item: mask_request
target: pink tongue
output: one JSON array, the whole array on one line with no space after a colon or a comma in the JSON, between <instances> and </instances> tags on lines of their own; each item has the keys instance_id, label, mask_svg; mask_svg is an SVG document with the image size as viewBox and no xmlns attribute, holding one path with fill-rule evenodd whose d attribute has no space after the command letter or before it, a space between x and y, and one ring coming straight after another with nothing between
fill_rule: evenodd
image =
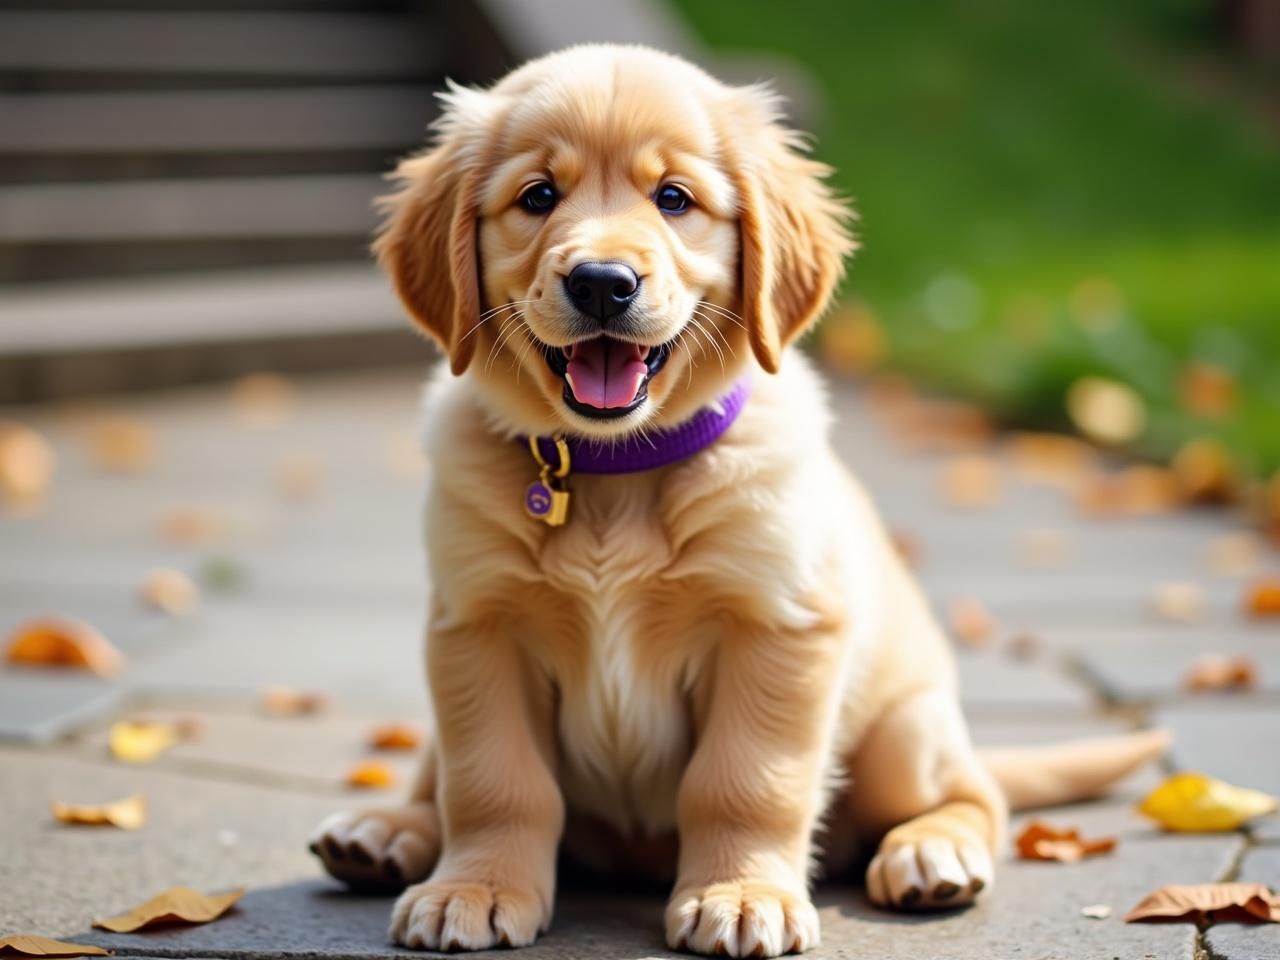
<instances>
[{"instance_id":1,"label":"pink tongue","mask_svg":"<svg viewBox=\"0 0 1280 960\"><path fill-rule=\"evenodd\" d=\"M647 373L642 346L599 336L594 340L573 344L567 367L567 378L574 396L579 402L601 409L625 407L634 401Z\"/></svg>"}]
</instances>

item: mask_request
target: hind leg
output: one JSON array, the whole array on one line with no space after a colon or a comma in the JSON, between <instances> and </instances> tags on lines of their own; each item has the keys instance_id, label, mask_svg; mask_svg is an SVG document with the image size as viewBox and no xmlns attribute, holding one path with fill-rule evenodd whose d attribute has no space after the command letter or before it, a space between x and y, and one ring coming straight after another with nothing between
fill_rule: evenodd
<instances>
[{"instance_id":1,"label":"hind leg","mask_svg":"<svg viewBox=\"0 0 1280 960\"><path fill-rule=\"evenodd\" d=\"M435 865L441 849L441 829L435 803L436 764L433 744L429 744L408 802L399 807L377 808L333 814L321 823L311 837L309 847L332 876L352 886L397 890L424 879Z\"/></svg>"},{"instance_id":2,"label":"hind leg","mask_svg":"<svg viewBox=\"0 0 1280 960\"><path fill-rule=\"evenodd\" d=\"M867 894L876 905L899 909L940 909L967 904L992 883L993 854L1002 841L1007 819L1006 805L993 780L977 759L953 693L931 688L913 693L890 708L870 729L847 763L852 785L837 816L844 815L859 838L879 839L879 847L866 872Z\"/></svg>"}]
</instances>

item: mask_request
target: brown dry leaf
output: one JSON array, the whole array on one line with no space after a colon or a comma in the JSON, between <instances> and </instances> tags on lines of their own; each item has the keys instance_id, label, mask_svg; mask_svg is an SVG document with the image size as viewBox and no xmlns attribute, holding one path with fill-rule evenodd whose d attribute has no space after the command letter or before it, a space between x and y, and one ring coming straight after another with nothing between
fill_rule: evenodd
<instances>
[{"instance_id":1,"label":"brown dry leaf","mask_svg":"<svg viewBox=\"0 0 1280 960\"><path fill-rule=\"evenodd\" d=\"M150 427L138 420L122 416L114 416L94 423L90 428L89 439L92 460L99 468L110 472L127 473L142 472L151 466L154 456L154 437Z\"/></svg>"},{"instance_id":2,"label":"brown dry leaf","mask_svg":"<svg viewBox=\"0 0 1280 960\"><path fill-rule=\"evenodd\" d=\"M186 616L194 612L199 606L201 597L198 585L186 574L176 570L165 568L159 568L149 572L144 578L139 589L139 599L147 607L175 616Z\"/></svg>"},{"instance_id":3,"label":"brown dry leaf","mask_svg":"<svg viewBox=\"0 0 1280 960\"><path fill-rule=\"evenodd\" d=\"M25 934L14 934L0 937L0 958L23 957L68 958L86 956L110 956L110 952L96 946L64 942L37 935Z\"/></svg>"},{"instance_id":4,"label":"brown dry leaf","mask_svg":"<svg viewBox=\"0 0 1280 960\"><path fill-rule=\"evenodd\" d=\"M883 363L888 351L888 341L878 320L864 305L851 305L841 309L823 323L821 330L820 349L828 365L839 374L864 375L876 369Z\"/></svg>"},{"instance_id":5,"label":"brown dry leaf","mask_svg":"<svg viewBox=\"0 0 1280 960\"><path fill-rule=\"evenodd\" d=\"M176 722L135 720L115 722L110 729L108 745L113 758L121 762L139 764L150 763L179 741L188 737L193 733L193 725Z\"/></svg>"},{"instance_id":6,"label":"brown dry leaf","mask_svg":"<svg viewBox=\"0 0 1280 960\"><path fill-rule=\"evenodd\" d=\"M30 509L42 500L52 483L56 463L56 459L52 446L40 433L16 421L0 420L0 499L10 506L20 509Z\"/></svg>"},{"instance_id":7,"label":"brown dry leaf","mask_svg":"<svg viewBox=\"0 0 1280 960\"><path fill-rule=\"evenodd\" d=\"M22 622L11 632L4 657L11 663L87 670L102 676L109 676L119 671L126 662L124 655L99 632L87 623L67 617L39 617Z\"/></svg>"},{"instance_id":8,"label":"brown dry leaf","mask_svg":"<svg viewBox=\"0 0 1280 960\"><path fill-rule=\"evenodd\" d=\"M953 458L943 466L941 477L941 489L944 500L955 506L974 508L990 507L996 503L1001 493L1001 480L999 464L993 457L973 455Z\"/></svg>"},{"instance_id":9,"label":"brown dry leaf","mask_svg":"<svg viewBox=\"0 0 1280 960\"><path fill-rule=\"evenodd\" d=\"M1229 656L1210 654L1199 657L1194 661L1183 676L1183 688L1189 692L1226 691L1237 692L1251 689L1257 685L1257 667L1253 659L1245 655Z\"/></svg>"},{"instance_id":10,"label":"brown dry leaf","mask_svg":"<svg viewBox=\"0 0 1280 960\"><path fill-rule=\"evenodd\" d=\"M159 523L159 532L161 539L167 542L180 545L207 545L221 538L227 529L226 519L217 511L207 506L193 505L187 505L170 508L162 514Z\"/></svg>"},{"instance_id":11,"label":"brown dry leaf","mask_svg":"<svg viewBox=\"0 0 1280 960\"><path fill-rule=\"evenodd\" d=\"M1204 591L1198 584L1187 582L1171 582L1158 585L1152 599L1152 609L1156 616L1165 620L1185 623L1194 622L1202 619L1205 609Z\"/></svg>"},{"instance_id":12,"label":"brown dry leaf","mask_svg":"<svg viewBox=\"0 0 1280 960\"><path fill-rule=\"evenodd\" d=\"M328 699L325 694L315 691L305 691L283 686L270 686L261 691L260 702L263 710L270 714L285 716L309 715L319 713L327 707Z\"/></svg>"},{"instance_id":13,"label":"brown dry leaf","mask_svg":"<svg viewBox=\"0 0 1280 960\"><path fill-rule=\"evenodd\" d=\"M1231 412L1237 400L1237 382L1229 372L1211 363L1197 361L1186 365L1179 378L1180 398L1185 409L1198 416L1208 418L1219 418Z\"/></svg>"},{"instance_id":14,"label":"brown dry leaf","mask_svg":"<svg viewBox=\"0 0 1280 960\"><path fill-rule=\"evenodd\" d=\"M1020 431L1011 434L1005 442L1004 449L1019 479L1029 483L1038 483L1056 486L1070 486L1095 467L1099 455L1093 447L1079 439L1068 435L1043 432Z\"/></svg>"},{"instance_id":15,"label":"brown dry leaf","mask_svg":"<svg viewBox=\"0 0 1280 960\"><path fill-rule=\"evenodd\" d=\"M369 740L371 748L379 750L411 750L417 748L421 741L421 736L417 728L404 724L387 724L376 728L371 732Z\"/></svg>"},{"instance_id":16,"label":"brown dry leaf","mask_svg":"<svg viewBox=\"0 0 1280 960\"><path fill-rule=\"evenodd\" d=\"M1236 498L1239 485L1236 470L1226 449L1219 441L1211 438L1197 438L1188 441L1181 446L1172 459L1171 468L1185 498L1191 502L1212 503L1226 503Z\"/></svg>"},{"instance_id":17,"label":"brown dry leaf","mask_svg":"<svg viewBox=\"0 0 1280 960\"><path fill-rule=\"evenodd\" d=\"M1166 885L1150 893L1125 916L1125 922L1150 921L1186 921L1198 923L1210 923L1222 921L1243 922L1280 922L1280 898L1273 894L1267 886L1257 883L1210 883L1193 885Z\"/></svg>"},{"instance_id":18,"label":"brown dry leaf","mask_svg":"<svg viewBox=\"0 0 1280 960\"><path fill-rule=\"evenodd\" d=\"M982 603L974 598L962 598L954 601L949 608L948 621L952 632L956 639L967 646L975 648L984 647L991 643L998 629L998 623Z\"/></svg>"},{"instance_id":19,"label":"brown dry leaf","mask_svg":"<svg viewBox=\"0 0 1280 960\"><path fill-rule=\"evenodd\" d=\"M1054 569L1063 566L1069 556L1068 537L1064 531L1053 528L1034 528L1021 531L1017 534L1016 550L1019 561L1023 566L1034 569Z\"/></svg>"},{"instance_id":20,"label":"brown dry leaf","mask_svg":"<svg viewBox=\"0 0 1280 960\"><path fill-rule=\"evenodd\" d=\"M292 383L281 375L269 373L257 373L242 377L232 385L230 399L235 414L243 425L255 429L271 429L281 426L291 415L294 407L295 391Z\"/></svg>"},{"instance_id":21,"label":"brown dry leaf","mask_svg":"<svg viewBox=\"0 0 1280 960\"><path fill-rule=\"evenodd\" d=\"M1068 863L1078 862L1086 857L1109 852L1115 848L1118 840L1114 837L1084 839L1076 829L1060 829L1038 820L1031 820L1016 838L1015 844L1019 857L1028 860L1050 860Z\"/></svg>"},{"instance_id":22,"label":"brown dry leaf","mask_svg":"<svg viewBox=\"0 0 1280 960\"><path fill-rule=\"evenodd\" d=\"M223 915L245 892L243 888L216 895L206 895L186 887L174 887L165 891L143 904L123 914L105 919L96 919L92 922L94 927L118 933L128 933L153 925L179 923L199 924L209 922Z\"/></svg>"},{"instance_id":23,"label":"brown dry leaf","mask_svg":"<svg viewBox=\"0 0 1280 960\"><path fill-rule=\"evenodd\" d=\"M1146 404L1138 393L1126 384L1097 376L1087 376L1076 380L1069 389L1066 400L1067 411L1076 427L1087 437L1096 442L1111 445L1121 445L1136 439L1145 428L1147 419Z\"/></svg>"},{"instance_id":24,"label":"brown dry leaf","mask_svg":"<svg viewBox=\"0 0 1280 960\"><path fill-rule=\"evenodd\" d=\"M384 789L392 787L396 784L398 778L395 772L384 764L374 761L359 763L347 773L345 780L349 786L362 789Z\"/></svg>"},{"instance_id":25,"label":"brown dry leaf","mask_svg":"<svg viewBox=\"0 0 1280 960\"><path fill-rule=\"evenodd\" d=\"M957 401L915 398L887 411L894 435L910 450L925 452L963 453L990 448L994 440L995 430L990 418L977 407Z\"/></svg>"},{"instance_id":26,"label":"brown dry leaf","mask_svg":"<svg viewBox=\"0 0 1280 960\"><path fill-rule=\"evenodd\" d=\"M1173 473L1167 468L1138 464L1110 474L1099 472L1085 479L1076 491L1076 503L1083 512L1095 516L1143 516L1168 512L1183 504L1182 491Z\"/></svg>"},{"instance_id":27,"label":"brown dry leaf","mask_svg":"<svg viewBox=\"0 0 1280 960\"><path fill-rule=\"evenodd\" d=\"M276 490L284 499L299 502L313 498L320 490L323 484L323 469L319 461L312 456L301 454L294 454L285 457L275 467L273 482Z\"/></svg>"},{"instance_id":28,"label":"brown dry leaf","mask_svg":"<svg viewBox=\"0 0 1280 960\"><path fill-rule=\"evenodd\" d=\"M918 537L906 530L898 529L890 531L889 535L893 548L910 570L919 570L923 564L924 558L924 548Z\"/></svg>"},{"instance_id":29,"label":"brown dry leaf","mask_svg":"<svg viewBox=\"0 0 1280 960\"><path fill-rule=\"evenodd\" d=\"M1267 618L1280 616L1280 577L1268 577L1251 584L1246 593L1245 608L1248 615L1255 618Z\"/></svg>"},{"instance_id":30,"label":"brown dry leaf","mask_svg":"<svg viewBox=\"0 0 1280 960\"><path fill-rule=\"evenodd\" d=\"M51 802L51 810L53 817L62 823L84 825L110 825L126 830L137 830L146 823L147 811L145 797L139 794L109 803L96 805L74 805L55 800Z\"/></svg>"},{"instance_id":31,"label":"brown dry leaf","mask_svg":"<svg viewBox=\"0 0 1280 960\"><path fill-rule=\"evenodd\" d=\"M1261 539L1251 531L1238 531L1219 536L1210 542L1206 551L1208 566L1214 575L1222 577L1242 577L1254 574L1261 564L1263 547Z\"/></svg>"}]
</instances>

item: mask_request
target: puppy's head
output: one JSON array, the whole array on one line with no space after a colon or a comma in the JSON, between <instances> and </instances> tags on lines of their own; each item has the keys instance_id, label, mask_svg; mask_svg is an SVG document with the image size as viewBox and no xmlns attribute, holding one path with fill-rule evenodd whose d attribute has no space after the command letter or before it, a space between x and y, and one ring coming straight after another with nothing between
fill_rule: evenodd
<instances>
[{"instance_id":1,"label":"puppy's head","mask_svg":"<svg viewBox=\"0 0 1280 960\"><path fill-rule=\"evenodd\" d=\"M609 437L680 421L727 389L752 359L769 372L777 371L782 350L815 320L829 300L852 245L845 227L848 213L822 182L828 170L802 153L800 138L779 124L776 100L762 88L729 88L682 60L640 47L586 46L554 54L521 67L487 92L454 87L445 97L436 145L398 166L400 191L384 200L388 216L374 248L411 315L447 352L454 373L477 377L497 419L512 430Z\"/></svg>"}]
</instances>

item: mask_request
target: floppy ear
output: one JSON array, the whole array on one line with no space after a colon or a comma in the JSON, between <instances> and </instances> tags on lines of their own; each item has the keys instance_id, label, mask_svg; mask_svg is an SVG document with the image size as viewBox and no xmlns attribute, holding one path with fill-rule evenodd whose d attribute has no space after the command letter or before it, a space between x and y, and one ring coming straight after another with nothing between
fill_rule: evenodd
<instances>
[{"instance_id":1,"label":"floppy ear","mask_svg":"<svg viewBox=\"0 0 1280 960\"><path fill-rule=\"evenodd\" d=\"M415 320L447 353L453 374L461 374L468 367L475 350L474 330L480 319L480 293L477 260L477 211L481 181L480 145L472 143L463 123L462 110L486 94L455 88L443 97L447 110L438 126L441 140L434 148L401 161L391 178L399 182L401 190L378 201L386 216L373 247L379 262L390 275L399 298Z\"/></svg>"},{"instance_id":2,"label":"floppy ear","mask_svg":"<svg viewBox=\"0 0 1280 960\"><path fill-rule=\"evenodd\" d=\"M739 200L742 311L755 357L764 370L777 373L783 349L810 327L825 309L844 271L844 259L857 247L847 230L852 211L833 195L825 180L831 169L805 155L806 145L800 135L781 126L777 111L777 98L764 88L751 87L734 91L739 109L729 115L746 130L726 138L728 157Z\"/></svg>"}]
</instances>

